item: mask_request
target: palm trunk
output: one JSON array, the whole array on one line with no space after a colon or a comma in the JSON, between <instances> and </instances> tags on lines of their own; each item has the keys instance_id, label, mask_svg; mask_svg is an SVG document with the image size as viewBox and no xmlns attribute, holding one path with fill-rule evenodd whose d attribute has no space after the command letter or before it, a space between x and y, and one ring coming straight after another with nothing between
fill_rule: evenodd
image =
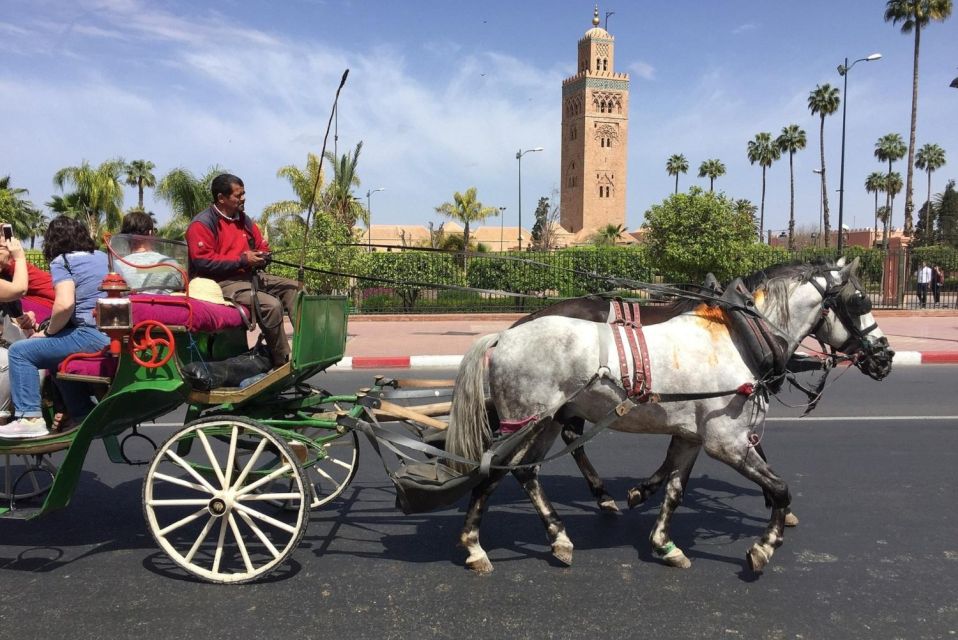
<instances>
[{"instance_id":1,"label":"palm trunk","mask_svg":"<svg viewBox=\"0 0 958 640\"><path fill-rule=\"evenodd\" d=\"M828 199L827 192L824 145L824 129L825 115L821 115L820 130L820 145L821 167L821 181L824 234L824 245L827 249L829 245L830 231L830 223Z\"/></svg>"},{"instance_id":2,"label":"palm trunk","mask_svg":"<svg viewBox=\"0 0 958 640\"><path fill-rule=\"evenodd\" d=\"M916 19L914 28L915 32L915 40L913 62L913 78L910 135L905 193L905 209L904 214L905 218L903 231L905 236L911 236L913 228L913 181L916 129L919 71L920 31L921 33L920 21Z\"/></svg>"},{"instance_id":3,"label":"palm trunk","mask_svg":"<svg viewBox=\"0 0 958 640\"><path fill-rule=\"evenodd\" d=\"M887 219L885 221L885 225L886 231L893 219L893 214L892 205L893 199L890 192L886 190L886 207L888 207ZM888 177L890 178L892 171L892 161L889 159L889 164ZM887 234L883 234L883 247L885 244L885 238ZM886 181L886 187L887 185L887 179Z\"/></svg>"},{"instance_id":4,"label":"palm trunk","mask_svg":"<svg viewBox=\"0 0 958 640\"><path fill-rule=\"evenodd\" d=\"M766 190L766 168L763 164L762 169L762 187L761 194L760 217L759 242L763 241L764 237L764 205Z\"/></svg>"},{"instance_id":5,"label":"palm trunk","mask_svg":"<svg viewBox=\"0 0 958 640\"><path fill-rule=\"evenodd\" d=\"M710 178L710 193L714 191L714 178Z\"/></svg>"},{"instance_id":6,"label":"palm trunk","mask_svg":"<svg viewBox=\"0 0 958 640\"><path fill-rule=\"evenodd\" d=\"M926 225L925 229L926 239L926 245L932 245L932 204L930 199L931 185L931 169L927 170L928 194L926 206Z\"/></svg>"},{"instance_id":7,"label":"palm trunk","mask_svg":"<svg viewBox=\"0 0 958 640\"><path fill-rule=\"evenodd\" d=\"M794 213L794 175L793 162L794 152L790 152L789 156L790 164L790 216L789 223L788 246L789 251L794 251L794 228L795 224Z\"/></svg>"},{"instance_id":8,"label":"palm trunk","mask_svg":"<svg viewBox=\"0 0 958 640\"><path fill-rule=\"evenodd\" d=\"M876 189L875 194L874 217L874 237L873 241L878 239L878 195L879 193ZM839 234L841 231L839 229Z\"/></svg>"},{"instance_id":9,"label":"palm trunk","mask_svg":"<svg viewBox=\"0 0 958 640\"><path fill-rule=\"evenodd\" d=\"M678 180L679 176L678 171L675 175L675 187L674 194L677 194L678 188Z\"/></svg>"},{"instance_id":10,"label":"palm trunk","mask_svg":"<svg viewBox=\"0 0 958 640\"><path fill-rule=\"evenodd\" d=\"M138 207L140 211L145 211L144 206L144 191L143 180L142 178L138 180Z\"/></svg>"}]
</instances>

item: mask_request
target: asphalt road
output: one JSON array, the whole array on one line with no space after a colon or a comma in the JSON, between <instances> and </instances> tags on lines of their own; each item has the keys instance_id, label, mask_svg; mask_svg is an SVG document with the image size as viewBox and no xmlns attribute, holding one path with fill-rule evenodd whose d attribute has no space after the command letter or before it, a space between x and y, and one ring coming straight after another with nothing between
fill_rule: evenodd
<instances>
[{"instance_id":1,"label":"asphalt road","mask_svg":"<svg viewBox=\"0 0 958 640\"><path fill-rule=\"evenodd\" d=\"M574 566L566 568L552 559L543 528L516 482L506 479L495 496L481 533L496 570L481 578L464 569L464 552L454 545L463 519L462 507L408 517L393 508L394 492L381 466L366 447L355 483L332 506L313 514L305 538L290 563L260 583L236 586L207 585L186 577L154 546L140 508L143 468L110 465L98 444L91 453L71 507L34 522L0 521L0 637L351 638L607 638L618 637L751 638L949 638L958 635L958 522L954 509L958 439L958 366L898 368L886 382L874 383L853 370L836 380L813 416L797 421L798 408L773 407L763 442L776 470L789 481L800 526L787 531L785 543L761 578L746 572L743 556L768 519L759 490L731 470L703 456L695 468L686 499L673 520L673 536L694 563L689 571L665 567L652 555L647 539L660 499L614 517L598 513L570 459L557 461L543 471L543 481L576 546ZM666 447L665 437L603 433L588 446L594 462L623 506L627 489L658 465ZM321 375L320 384L331 391L348 391L369 384L370 372L344 372ZM451 371L422 371L425 377L450 377Z\"/></svg>"}]
</instances>

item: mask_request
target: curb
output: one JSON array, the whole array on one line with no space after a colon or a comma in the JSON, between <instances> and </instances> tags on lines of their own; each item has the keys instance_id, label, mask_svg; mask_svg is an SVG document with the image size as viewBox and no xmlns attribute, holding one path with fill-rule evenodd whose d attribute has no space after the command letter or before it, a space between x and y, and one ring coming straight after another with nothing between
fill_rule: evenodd
<instances>
[{"instance_id":1,"label":"curb","mask_svg":"<svg viewBox=\"0 0 958 640\"><path fill-rule=\"evenodd\" d=\"M458 367L463 356L459 355L421 355L417 356L363 356L345 357L337 364L329 368L329 370L374 369L439 368L449 368ZM958 364L958 351L932 351L928 352L908 351L900 351L895 353L894 364L900 366L912 366L930 364Z\"/></svg>"}]
</instances>

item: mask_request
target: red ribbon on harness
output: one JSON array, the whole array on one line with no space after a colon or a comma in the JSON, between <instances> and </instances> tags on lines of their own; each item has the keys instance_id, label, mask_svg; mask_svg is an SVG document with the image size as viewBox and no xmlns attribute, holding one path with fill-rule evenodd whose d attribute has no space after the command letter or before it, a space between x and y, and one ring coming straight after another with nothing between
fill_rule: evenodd
<instances>
[{"instance_id":1,"label":"red ribbon on harness","mask_svg":"<svg viewBox=\"0 0 958 640\"><path fill-rule=\"evenodd\" d=\"M531 423L538 421L539 417L538 413L525 418L517 420L500 420L500 432L506 435L511 434L521 429Z\"/></svg>"}]
</instances>

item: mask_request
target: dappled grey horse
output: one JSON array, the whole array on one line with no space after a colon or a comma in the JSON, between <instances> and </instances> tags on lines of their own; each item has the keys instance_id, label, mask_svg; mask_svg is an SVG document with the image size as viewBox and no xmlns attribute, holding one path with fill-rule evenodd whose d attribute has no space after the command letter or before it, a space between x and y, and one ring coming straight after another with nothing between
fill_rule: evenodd
<instances>
[{"instance_id":1,"label":"dappled grey horse","mask_svg":"<svg viewBox=\"0 0 958 640\"><path fill-rule=\"evenodd\" d=\"M576 417L623 432L671 434L679 444L671 453L666 498L650 538L654 550L673 566L690 566L685 554L670 540L669 523L672 512L681 500L695 457L701 448L756 483L772 500L771 516L763 536L748 550L747 559L752 570L761 572L783 540L785 515L790 499L787 485L755 451L753 435L763 422L768 406L768 393L778 389L772 371L756 371L749 357L748 339L733 329L732 308L701 306L644 330L652 384L647 402L634 403L616 374L618 361L610 325L561 317L544 317L498 334L481 338L465 356L458 372L446 444L449 453L477 461L493 441L482 391L487 369L492 401L500 420L515 424L526 423L524 444L497 465L532 465L512 469L545 524L555 557L568 564L572 561L573 545L538 481L536 462L543 458L562 428L560 421ZM809 334L854 358L859 369L878 381L890 373L893 354L871 314L870 305L855 276L857 260L850 265L799 265L778 268L754 294L754 312L783 343L784 356L789 357ZM468 549L467 565L479 572L491 571L492 565L479 542L479 528L485 504L507 470L496 467L473 491L460 541Z\"/></svg>"}]
</instances>

